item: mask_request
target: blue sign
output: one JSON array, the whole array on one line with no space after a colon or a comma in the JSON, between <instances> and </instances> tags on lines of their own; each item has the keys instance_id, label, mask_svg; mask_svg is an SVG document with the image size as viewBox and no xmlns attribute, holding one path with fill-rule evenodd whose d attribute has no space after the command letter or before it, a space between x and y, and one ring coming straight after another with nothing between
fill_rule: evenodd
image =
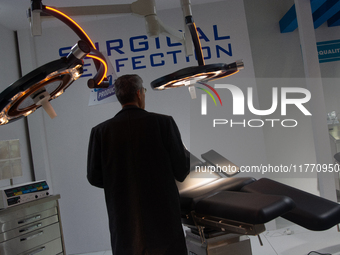
<instances>
[{"instance_id":1,"label":"blue sign","mask_svg":"<svg viewBox=\"0 0 340 255\"><path fill-rule=\"evenodd\" d=\"M317 42L317 48L319 59L319 63L323 63L327 62L338 61L340 60L340 40L335 40L331 41Z\"/></svg>"}]
</instances>

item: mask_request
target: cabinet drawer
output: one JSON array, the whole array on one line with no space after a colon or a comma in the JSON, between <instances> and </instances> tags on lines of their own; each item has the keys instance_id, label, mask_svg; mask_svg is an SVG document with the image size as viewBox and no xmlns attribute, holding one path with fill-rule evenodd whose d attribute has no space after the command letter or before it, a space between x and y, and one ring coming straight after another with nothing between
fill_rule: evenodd
<instances>
[{"instance_id":1,"label":"cabinet drawer","mask_svg":"<svg viewBox=\"0 0 340 255\"><path fill-rule=\"evenodd\" d=\"M52 208L57 206L57 201L53 200L54 201L50 201L32 206L26 204L13 207L4 210L0 210L0 231L2 230L1 225L9 221L12 221L20 218L24 218L28 215L30 215L45 211ZM40 201L44 201L44 199L40 199Z\"/></svg>"},{"instance_id":2,"label":"cabinet drawer","mask_svg":"<svg viewBox=\"0 0 340 255\"><path fill-rule=\"evenodd\" d=\"M19 228L13 229L9 231L2 233L0 233L0 243L14 238L40 229L48 226L58 222L58 216L56 215L53 216L42 220L39 220L33 223L22 226Z\"/></svg>"},{"instance_id":3,"label":"cabinet drawer","mask_svg":"<svg viewBox=\"0 0 340 255\"><path fill-rule=\"evenodd\" d=\"M59 238L52 241L42 245L36 247L30 250L20 254L18 255L50 255L63 254L62 246L62 242L60 238Z\"/></svg>"},{"instance_id":4,"label":"cabinet drawer","mask_svg":"<svg viewBox=\"0 0 340 255\"><path fill-rule=\"evenodd\" d=\"M7 241L0 244L0 255L9 255L18 254L22 253L26 251L42 245L55 239L60 238L61 234L60 231L59 222L49 226L18 237Z\"/></svg>"},{"instance_id":5,"label":"cabinet drawer","mask_svg":"<svg viewBox=\"0 0 340 255\"><path fill-rule=\"evenodd\" d=\"M37 222L54 215L57 215L57 209L58 208L54 207L44 211L36 211L32 214L24 214L20 216L22 217L17 217L13 218L7 217L8 221L1 224L0 222L0 234L7 231L24 226L30 224ZM1 239L0 237L0 241L1 243Z\"/></svg>"}]
</instances>

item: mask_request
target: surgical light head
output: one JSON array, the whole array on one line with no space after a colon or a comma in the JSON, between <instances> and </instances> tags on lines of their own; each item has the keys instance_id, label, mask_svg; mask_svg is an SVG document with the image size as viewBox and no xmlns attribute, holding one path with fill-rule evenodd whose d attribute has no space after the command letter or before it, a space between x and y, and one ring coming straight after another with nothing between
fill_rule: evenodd
<instances>
[{"instance_id":1,"label":"surgical light head","mask_svg":"<svg viewBox=\"0 0 340 255\"><path fill-rule=\"evenodd\" d=\"M50 101L60 96L72 83L80 77L83 72L83 61L72 54L68 56L46 64L38 68L24 76L20 79L12 84L0 94L0 125L5 124L29 115L42 106L47 112L51 118L54 118L56 115L49 102ZM78 45L84 43L80 42L75 45L74 49L80 50ZM83 48L86 52L90 47ZM85 51L82 55L86 55Z\"/></svg>"},{"instance_id":2,"label":"surgical light head","mask_svg":"<svg viewBox=\"0 0 340 255\"><path fill-rule=\"evenodd\" d=\"M157 79L151 82L151 87L155 90L163 90L173 88L175 87L188 86L192 98L196 98L195 88L192 86L196 83L204 83L229 76L235 73L244 68L244 65L242 61L238 61L230 64L215 64L205 65L202 49L199 38L196 26L191 13L190 0L181 0L182 9L185 19L186 27L187 31L191 34L191 37L195 50L198 66L188 67L172 73Z\"/></svg>"},{"instance_id":3,"label":"surgical light head","mask_svg":"<svg viewBox=\"0 0 340 255\"><path fill-rule=\"evenodd\" d=\"M244 68L243 61L238 61L230 64L219 63L217 64L202 65L185 68L175 72L152 81L151 87L156 90L163 90L172 88L177 87L194 85L196 83L206 83L218 79L227 77L236 73L240 70Z\"/></svg>"},{"instance_id":4,"label":"surgical light head","mask_svg":"<svg viewBox=\"0 0 340 255\"><path fill-rule=\"evenodd\" d=\"M87 82L89 87L108 87L108 82L106 78L107 67L105 59L101 53L97 51L91 40L81 27L65 14L53 8L47 6L43 6L39 0L37 1L32 1L32 19L37 17L36 14L40 17L40 12L56 17L70 27L81 39L72 48L68 56L48 63L27 74L12 84L0 94L0 126L27 116L42 106L51 118L56 117L56 114L50 103L50 101L58 97L76 80L83 74L83 59L87 56L93 58L97 69L97 74ZM35 27L35 31L40 30Z\"/></svg>"}]
</instances>

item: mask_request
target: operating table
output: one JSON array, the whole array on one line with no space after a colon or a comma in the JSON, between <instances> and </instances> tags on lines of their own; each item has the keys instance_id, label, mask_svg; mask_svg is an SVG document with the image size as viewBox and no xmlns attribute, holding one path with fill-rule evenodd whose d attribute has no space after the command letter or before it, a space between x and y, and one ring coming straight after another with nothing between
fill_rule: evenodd
<instances>
[{"instance_id":1,"label":"operating table","mask_svg":"<svg viewBox=\"0 0 340 255\"><path fill-rule=\"evenodd\" d=\"M331 201L303 191L266 178L259 179L240 177L233 177L237 172L230 173L221 171L205 171L206 166L235 165L212 150L200 156L207 162L203 162L191 154L191 170L189 176L181 183L177 183L180 195L182 219L182 223L187 226L186 239L189 255L204 255L208 254L219 255L225 254L238 255L252 255L251 248L248 235L257 235L262 246L259 234L265 231L264 224L280 216L307 229L317 231L326 230L340 223L340 205Z\"/></svg>"}]
</instances>

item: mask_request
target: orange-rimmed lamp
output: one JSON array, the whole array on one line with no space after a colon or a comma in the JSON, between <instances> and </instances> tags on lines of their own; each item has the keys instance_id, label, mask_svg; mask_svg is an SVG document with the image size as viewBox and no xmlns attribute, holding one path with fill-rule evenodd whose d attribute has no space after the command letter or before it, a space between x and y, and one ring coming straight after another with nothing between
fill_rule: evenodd
<instances>
[{"instance_id":1,"label":"orange-rimmed lamp","mask_svg":"<svg viewBox=\"0 0 340 255\"><path fill-rule=\"evenodd\" d=\"M83 59L87 56L92 58L95 64L98 73L92 78L87 81L90 88L105 88L109 86L109 82L106 78L107 68L106 60L100 52L96 50L95 46L84 30L73 20L65 14L58 10L41 4L41 0L37 1L32 1L32 12L41 12L47 15L51 15L65 23L68 26L82 39L74 45L67 57L63 57L57 60L48 63L38 68L27 74L12 84L2 92L0 94L0 125L6 124L27 116L42 106L50 117L53 118L57 115L49 102L58 97L76 80L83 74Z\"/></svg>"}]
</instances>

